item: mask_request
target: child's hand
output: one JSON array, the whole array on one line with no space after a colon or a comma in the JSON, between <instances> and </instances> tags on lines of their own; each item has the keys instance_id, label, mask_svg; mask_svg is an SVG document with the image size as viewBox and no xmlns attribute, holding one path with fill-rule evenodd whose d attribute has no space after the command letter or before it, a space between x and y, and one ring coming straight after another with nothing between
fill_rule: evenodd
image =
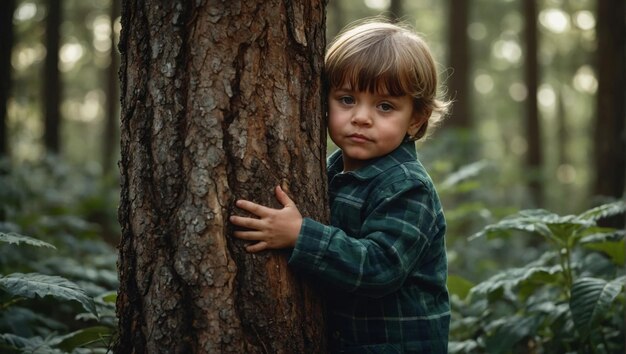
<instances>
[{"instance_id":1,"label":"child's hand","mask_svg":"<svg viewBox=\"0 0 626 354\"><path fill-rule=\"evenodd\" d=\"M283 205L283 209L273 209L245 200L237 200L236 206L257 216L259 218L253 218L237 216L231 216L230 220L234 225L249 229L244 231L235 231L234 236L245 240L254 241L258 241L254 244L246 247L247 252L258 252L267 249L289 248L294 247L302 224L302 217L295 204L282 189L280 186L276 186L275 191L277 200Z\"/></svg>"}]
</instances>

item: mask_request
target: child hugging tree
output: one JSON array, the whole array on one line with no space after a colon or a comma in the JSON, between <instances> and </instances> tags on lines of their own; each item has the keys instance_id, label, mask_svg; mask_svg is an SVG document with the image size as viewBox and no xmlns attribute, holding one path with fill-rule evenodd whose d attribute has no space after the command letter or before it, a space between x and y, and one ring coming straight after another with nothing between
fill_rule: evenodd
<instances>
[{"instance_id":1,"label":"child hugging tree","mask_svg":"<svg viewBox=\"0 0 626 354\"><path fill-rule=\"evenodd\" d=\"M292 248L288 266L315 275L326 287L330 352L357 353L447 353L450 316L449 298L446 286L447 264L445 245L446 222L433 182L417 158L414 141L422 138L443 116L449 104L439 99L437 93L438 84L436 64L426 43L408 27L376 20L362 22L347 28L330 44L325 57L325 83L328 89L328 128L330 137L339 149L328 158L327 167L331 223L326 225L301 215L296 205L279 186L275 188L275 195L284 208L274 209L239 199L235 205L257 217L231 216L230 221L239 228L233 236L254 242L246 248L250 252L283 248Z\"/></svg>"}]
</instances>

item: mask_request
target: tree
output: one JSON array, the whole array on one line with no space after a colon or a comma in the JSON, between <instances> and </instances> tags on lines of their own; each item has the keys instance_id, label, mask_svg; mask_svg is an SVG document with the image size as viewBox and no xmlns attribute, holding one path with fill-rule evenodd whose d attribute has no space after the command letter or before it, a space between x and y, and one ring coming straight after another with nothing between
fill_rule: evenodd
<instances>
[{"instance_id":1,"label":"tree","mask_svg":"<svg viewBox=\"0 0 626 354\"><path fill-rule=\"evenodd\" d=\"M390 16L394 21L395 22L399 21L403 15L404 11L403 8L403 4L404 0L391 0L389 4L389 10Z\"/></svg>"},{"instance_id":2,"label":"tree","mask_svg":"<svg viewBox=\"0 0 626 354\"><path fill-rule=\"evenodd\" d=\"M11 57L13 41L13 15L15 7L15 0L5 0L0 3L0 156L8 154L7 114L8 100L10 94L11 76Z\"/></svg>"},{"instance_id":3,"label":"tree","mask_svg":"<svg viewBox=\"0 0 626 354\"><path fill-rule=\"evenodd\" d=\"M451 126L468 129L471 127L471 117L470 96L469 92L470 86L469 82L470 54L467 30L469 19L469 11L470 1L464 1L456 2L454 1L448 1L449 31L448 62L450 67L454 70L448 81L448 88L454 100L451 116L447 121Z\"/></svg>"},{"instance_id":4,"label":"tree","mask_svg":"<svg viewBox=\"0 0 626 354\"><path fill-rule=\"evenodd\" d=\"M539 119L537 100L537 92L539 77L539 69L537 55L537 19L538 13L536 0L523 1L523 10L525 21L525 42L526 46L525 57L525 79L528 93L526 100L526 132L528 149L526 155L526 164L530 174L529 187L530 195L534 206L541 206L543 202L543 190L541 173L543 164L541 136L541 127Z\"/></svg>"},{"instance_id":5,"label":"tree","mask_svg":"<svg viewBox=\"0 0 626 354\"><path fill-rule=\"evenodd\" d=\"M60 151L59 141L60 107L61 94L60 75L58 67L59 63L60 32L61 16L61 0L49 0L47 8L46 29L46 52L44 72L44 79L45 81L43 94L44 108L44 144L48 152L57 153Z\"/></svg>"},{"instance_id":6,"label":"tree","mask_svg":"<svg viewBox=\"0 0 626 354\"><path fill-rule=\"evenodd\" d=\"M15 11L15 0L7 0L0 2L0 156L8 154L9 145L7 141L8 137L7 130L7 110L9 99L9 93L11 90L11 54L13 47L13 11Z\"/></svg>"},{"instance_id":7,"label":"tree","mask_svg":"<svg viewBox=\"0 0 626 354\"><path fill-rule=\"evenodd\" d=\"M118 86L119 84L117 73L119 69L119 55L116 46L116 35L114 27L115 23L120 11L120 0L112 0L111 4L110 19L111 32L110 37L111 42L110 63L109 68L105 70L106 76L105 78L107 94L105 120L103 148L103 171L108 175L114 167L114 157L116 153L116 149L115 145L118 140L118 129L119 121L118 116L119 94Z\"/></svg>"},{"instance_id":8,"label":"tree","mask_svg":"<svg viewBox=\"0 0 626 354\"><path fill-rule=\"evenodd\" d=\"M267 252L257 255L246 254L242 241L233 239L227 217L234 212L233 204L237 197L277 206L271 191L279 183L288 190L304 215L326 221L325 146L326 142L321 79L325 41L325 1L216 1L200 2L124 1L122 6L121 65L121 198L119 212L122 234L118 264L120 283L117 305L119 320L119 337L115 351L121 353L241 352L252 353L324 352L324 331L318 297L301 275L292 273L286 264L288 252Z\"/></svg>"},{"instance_id":9,"label":"tree","mask_svg":"<svg viewBox=\"0 0 626 354\"><path fill-rule=\"evenodd\" d=\"M601 196L619 198L623 198L626 178L626 93L624 87L624 81L626 77L626 45L623 39L626 34L626 24L624 17L626 10L626 3L618 0L597 2L597 31L598 43L597 60L598 80L597 103L597 114L595 128L595 150L594 154L595 170L594 194ZM623 227L625 221L614 218L610 221L612 226Z\"/></svg>"}]
</instances>

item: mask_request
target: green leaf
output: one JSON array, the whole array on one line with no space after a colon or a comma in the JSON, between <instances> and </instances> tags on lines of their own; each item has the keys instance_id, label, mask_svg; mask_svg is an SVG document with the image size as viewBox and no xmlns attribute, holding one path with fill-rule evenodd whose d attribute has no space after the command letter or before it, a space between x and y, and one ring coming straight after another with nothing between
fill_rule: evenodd
<instances>
[{"instance_id":1,"label":"green leaf","mask_svg":"<svg viewBox=\"0 0 626 354\"><path fill-rule=\"evenodd\" d=\"M449 175L444 181L441 185L441 189L446 189L458 184L461 182L476 176L484 169L490 164L485 160L481 160L476 162L463 166L458 170Z\"/></svg>"},{"instance_id":2,"label":"green leaf","mask_svg":"<svg viewBox=\"0 0 626 354\"><path fill-rule=\"evenodd\" d=\"M457 354L474 353L480 348L478 343L475 340L470 339L462 341L450 341L448 344L448 353L453 354Z\"/></svg>"},{"instance_id":3,"label":"green leaf","mask_svg":"<svg viewBox=\"0 0 626 354\"><path fill-rule=\"evenodd\" d=\"M556 243L561 247L572 246L575 240L574 237L580 231L594 226L595 222L591 220L585 220L573 215L560 216L543 209L536 209L532 210L524 210L503 219L497 223L486 227L481 231L471 237L474 238L484 236L491 238L496 237L508 236L513 231L521 231L541 236Z\"/></svg>"},{"instance_id":4,"label":"green leaf","mask_svg":"<svg viewBox=\"0 0 626 354\"><path fill-rule=\"evenodd\" d=\"M64 300L72 300L77 301L82 304L83 308L97 316L98 314L93 299L89 296L76 284L62 277L31 273L24 274L20 273L14 273L0 278L0 286L7 291L10 295L30 298L50 296Z\"/></svg>"},{"instance_id":5,"label":"green leaf","mask_svg":"<svg viewBox=\"0 0 626 354\"><path fill-rule=\"evenodd\" d=\"M484 294L488 295L495 294L512 294L514 289L521 285L525 285L525 293L532 292L532 290L547 285L545 284L556 283L559 281L562 270L560 266L542 266L538 264L544 260L531 263L524 267L508 269L500 272L485 281L481 282L471 289L470 294Z\"/></svg>"},{"instance_id":6,"label":"green leaf","mask_svg":"<svg viewBox=\"0 0 626 354\"><path fill-rule=\"evenodd\" d=\"M88 346L92 344L98 343L106 345L109 341L113 333L113 328L102 326L95 326L93 327L84 328L61 337L60 342L57 346L61 349L67 352L72 352L74 349Z\"/></svg>"},{"instance_id":7,"label":"green leaf","mask_svg":"<svg viewBox=\"0 0 626 354\"><path fill-rule=\"evenodd\" d=\"M488 337L485 342L486 352L491 354L510 353L515 345L523 339L535 333L540 322L540 316L529 317L513 316L500 326L496 330L493 334Z\"/></svg>"},{"instance_id":8,"label":"green leaf","mask_svg":"<svg viewBox=\"0 0 626 354\"><path fill-rule=\"evenodd\" d=\"M601 205L597 207L591 209L579 215L579 218L587 220L597 221L597 220L608 217L624 213L626 212L626 201L622 200L621 200Z\"/></svg>"},{"instance_id":9,"label":"green leaf","mask_svg":"<svg viewBox=\"0 0 626 354\"><path fill-rule=\"evenodd\" d=\"M541 220L544 218L558 215L550 213L546 210L538 209L536 210L524 210L504 218L497 223L486 227L481 231L471 237L472 238L483 236L486 236L490 238L506 236L510 235L510 231L523 231L533 234L537 234L547 238L551 236L550 229Z\"/></svg>"},{"instance_id":10,"label":"green leaf","mask_svg":"<svg viewBox=\"0 0 626 354\"><path fill-rule=\"evenodd\" d=\"M109 292L108 292L99 296L99 299L105 303L110 303L115 304L117 299L117 291L111 291Z\"/></svg>"},{"instance_id":11,"label":"green leaf","mask_svg":"<svg viewBox=\"0 0 626 354\"><path fill-rule=\"evenodd\" d=\"M585 248L592 250L601 252L605 254L610 258L612 262L619 266L624 266L626 257L625 253L625 249L626 245L623 239L616 242L588 242L581 245Z\"/></svg>"},{"instance_id":12,"label":"green leaf","mask_svg":"<svg viewBox=\"0 0 626 354\"><path fill-rule=\"evenodd\" d=\"M473 283L460 276L454 275L449 275L447 281L447 285L450 293L459 296L460 299L465 299L474 285Z\"/></svg>"},{"instance_id":13,"label":"green leaf","mask_svg":"<svg viewBox=\"0 0 626 354\"><path fill-rule=\"evenodd\" d=\"M621 277L608 282L602 279L596 278L587 277L576 280L572 286L570 302L570 308L574 322L580 334L585 337L589 335L595 323L605 315L609 310L612 303L622 290L626 277Z\"/></svg>"},{"instance_id":14,"label":"green leaf","mask_svg":"<svg viewBox=\"0 0 626 354\"><path fill-rule=\"evenodd\" d=\"M6 233L0 232L0 242L4 242L18 245L21 243L39 247L47 247L51 248L56 249L56 247L49 243L42 241L38 239L23 235L14 232Z\"/></svg>"},{"instance_id":15,"label":"green leaf","mask_svg":"<svg viewBox=\"0 0 626 354\"><path fill-rule=\"evenodd\" d=\"M42 338L37 336L29 338L22 337L9 333L0 334L0 342L5 344L12 348L18 349L22 353L45 354L59 354L63 353L60 350L50 347L48 343Z\"/></svg>"}]
</instances>

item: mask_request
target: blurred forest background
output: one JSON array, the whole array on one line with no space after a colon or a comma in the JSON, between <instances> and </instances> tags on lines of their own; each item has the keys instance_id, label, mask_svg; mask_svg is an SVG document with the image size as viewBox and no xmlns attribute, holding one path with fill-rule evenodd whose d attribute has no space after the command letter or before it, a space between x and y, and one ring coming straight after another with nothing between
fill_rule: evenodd
<instances>
[{"instance_id":1,"label":"blurred forest background","mask_svg":"<svg viewBox=\"0 0 626 354\"><path fill-rule=\"evenodd\" d=\"M550 352L614 352L624 348L624 207L626 94L625 65L626 11L622 0L467 0L330 0L327 9L327 37L329 41L344 25L364 17L382 15L407 22L423 34L438 58L445 94L456 101L451 115L429 140L418 144L419 155L440 189L449 225L450 288L454 301L451 352L465 353ZM120 233L117 221L119 140L118 41L120 30L120 0L3 0L0 4L0 312L0 349L13 350L105 351L115 331L116 249Z\"/></svg>"}]
</instances>

